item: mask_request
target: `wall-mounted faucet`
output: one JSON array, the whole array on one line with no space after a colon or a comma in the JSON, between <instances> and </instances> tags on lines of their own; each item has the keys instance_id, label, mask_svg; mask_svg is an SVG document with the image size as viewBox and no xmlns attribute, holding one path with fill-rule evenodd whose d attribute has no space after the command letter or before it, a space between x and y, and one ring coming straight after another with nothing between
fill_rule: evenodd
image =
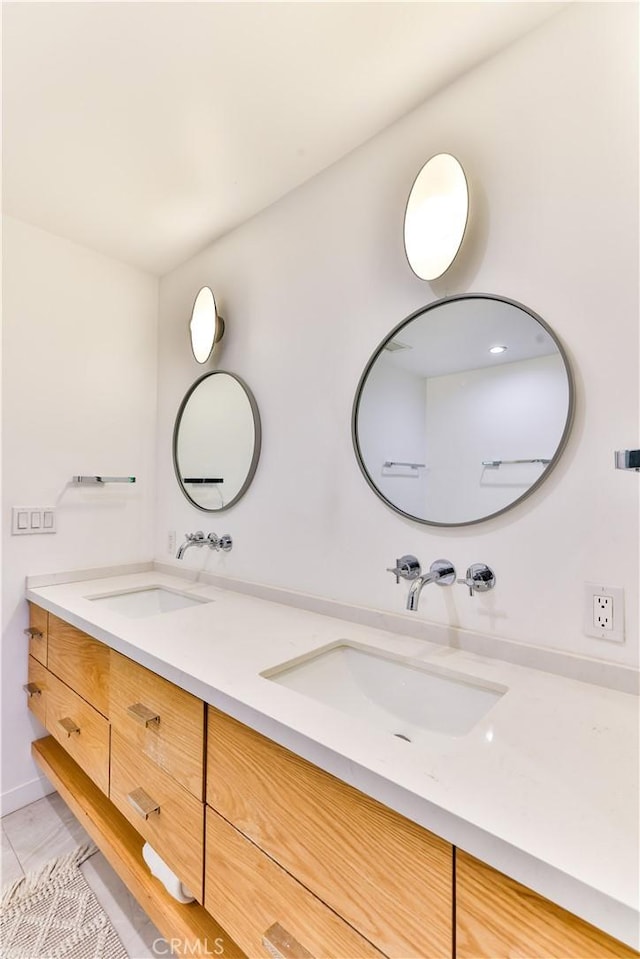
<instances>
[{"instance_id":1,"label":"wall-mounted faucet","mask_svg":"<svg viewBox=\"0 0 640 959\"><path fill-rule=\"evenodd\" d=\"M176 559L182 559L186 550L192 546L202 547L204 545L217 551L221 550L226 552L231 550L233 545L231 536L228 534L223 534L220 538L214 533L210 533L206 536L201 530L194 533L185 533L186 540L179 548L176 554Z\"/></svg>"},{"instance_id":2,"label":"wall-mounted faucet","mask_svg":"<svg viewBox=\"0 0 640 959\"><path fill-rule=\"evenodd\" d=\"M421 574L421 565L417 558L409 553L396 560L396 567L386 569L395 575L397 584L401 578L411 582L407 600L406 608L411 611L417 611L421 592L424 586L433 582L441 586L448 586L456 582L456 572L452 563L445 559L436 560L431 565L428 573ZM468 567L465 579L457 579L457 583L468 586L470 597L477 593L484 593L494 588L496 581L495 573L489 566L483 563L475 563Z\"/></svg>"},{"instance_id":3,"label":"wall-mounted faucet","mask_svg":"<svg viewBox=\"0 0 640 959\"><path fill-rule=\"evenodd\" d=\"M409 611L414 611L418 609L419 599L422 589L426 585L433 582L440 586L448 586L454 584L456 577L456 572L451 562L445 559L440 559L433 562L428 573L419 576L414 579L409 590L406 607Z\"/></svg>"}]
</instances>

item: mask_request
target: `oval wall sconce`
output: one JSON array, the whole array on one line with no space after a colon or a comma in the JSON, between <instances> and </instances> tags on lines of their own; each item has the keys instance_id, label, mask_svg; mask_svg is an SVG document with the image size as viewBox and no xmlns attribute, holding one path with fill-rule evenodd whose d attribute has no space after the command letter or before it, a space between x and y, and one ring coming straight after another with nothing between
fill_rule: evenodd
<instances>
[{"instance_id":1,"label":"oval wall sconce","mask_svg":"<svg viewBox=\"0 0 640 959\"><path fill-rule=\"evenodd\" d=\"M420 171L413 184L407 203L404 221L404 242L406 255L411 269L420 279L431 280L441 277L451 265L461 246L468 219L469 201L468 185L462 166L456 158L449 154L443 153L431 157Z\"/></svg>"},{"instance_id":2,"label":"oval wall sconce","mask_svg":"<svg viewBox=\"0 0 640 959\"><path fill-rule=\"evenodd\" d=\"M223 318L218 314L214 294L208 286L203 286L197 294L193 307L189 325L191 346L194 357L198 363L203 364L207 362L213 352L215 345L222 337L225 327Z\"/></svg>"}]
</instances>

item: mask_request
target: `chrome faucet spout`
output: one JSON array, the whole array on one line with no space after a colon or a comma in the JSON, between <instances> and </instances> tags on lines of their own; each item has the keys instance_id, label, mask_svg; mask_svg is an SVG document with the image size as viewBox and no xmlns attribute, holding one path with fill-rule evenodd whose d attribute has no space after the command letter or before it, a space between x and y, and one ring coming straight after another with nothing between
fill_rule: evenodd
<instances>
[{"instance_id":1,"label":"chrome faucet spout","mask_svg":"<svg viewBox=\"0 0 640 959\"><path fill-rule=\"evenodd\" d=\"M184 543L179 548L176 555L176 559L182 559L184 554L189 547L196 546L200 547L206 542L203 531L198 531L194 533L185 533L186 538Z\"/></svg>"},{"instance_id":2,"label":"chrome faucet spout","mask_svg":"<svg viewBox=\"0 0 640 959\"><path fill-rule=\"evenodd\" d=\"M416 611L418 608L420 595L423 587L429 583L433 582L441 586L452 585L455 581L456 576L455 569L450 561L442 559L434 561L431 565L429 572L414 579L411 584L408 595L406 607L408 611Z\"/></svg>"},{"instance_id":3,"label":"chrome faucet spout","mask_svg":"<svg viewBox=\"0 0 640 959\"><path fill-rule=\"evenodd\" d=\"M423 588L427 584L435 581L433 574L429 573L416 578L411 585L408 593L406 607L410 611L414 611L418 609L420 595Z\"/></svg>"}]
</instances>

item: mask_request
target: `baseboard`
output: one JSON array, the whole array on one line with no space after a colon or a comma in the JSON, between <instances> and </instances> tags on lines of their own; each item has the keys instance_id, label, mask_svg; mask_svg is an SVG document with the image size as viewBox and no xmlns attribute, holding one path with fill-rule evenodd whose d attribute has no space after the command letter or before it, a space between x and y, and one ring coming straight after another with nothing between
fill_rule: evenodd
<instances>
[{"instance_id":1,"label":"baseboard","mask_svg":"<svg viewBox=\"0 0 640 959\"><path fill-rule=\"evenodd\" d=\"M34 802L55 791L55 789L47 779L38 777L24 784L2 793L0 797L0 805L1 815L5 816Z\"/></svg>"}]
</instances>

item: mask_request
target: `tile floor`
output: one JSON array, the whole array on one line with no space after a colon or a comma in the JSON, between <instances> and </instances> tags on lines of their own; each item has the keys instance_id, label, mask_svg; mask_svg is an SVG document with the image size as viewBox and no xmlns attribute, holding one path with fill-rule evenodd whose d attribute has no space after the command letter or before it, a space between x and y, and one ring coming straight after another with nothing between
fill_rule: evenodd
<instances>
[{"instance_id":1,"label":"tile floor","mask_svg":"<svg viewBox=\"0 0 640 959\"><path fill-rule=\"evenodd\" d=\"M2 887L32 870L38 868L50 859L70 852L91 839L56 792L32 804L5 816L0 820L2 829ZM154 959L165 953L166 945L159 932L138 905L101 853L97 852L80 867L85 878L111 921L131 959ZM153 942L161 939L158 952L154 952Z\"/></svg>"}]
</instances>

